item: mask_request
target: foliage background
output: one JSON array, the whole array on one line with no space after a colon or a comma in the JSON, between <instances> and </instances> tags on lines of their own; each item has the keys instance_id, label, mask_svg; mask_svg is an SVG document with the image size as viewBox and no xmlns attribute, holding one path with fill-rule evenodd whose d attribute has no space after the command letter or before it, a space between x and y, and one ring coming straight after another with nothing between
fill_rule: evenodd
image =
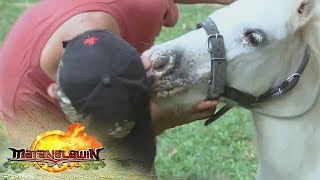
<instances>
[{"instance_id":1,"label":"foliage background","mask_svg":"<svg viewBox=\"0 0 320 180\"><path fill-rule=\"evenodd\" d=\"M241 180L254 179L256 169L257 165L253 147L253 128L251 114L246 110L239 108L232 110L218 121L208 127L203 126L204 121L200 121L172 129L167 131L158 137L158 150L156 160L156 169L158 174L165 179L172 179L173 177L187 179L210 179L229 180L237 179ZM209 5L179 5L180 17L178 24L173 28L165 28L155 42L160 43L177 37L191 30L195 29L196 23L205 18L217 8L217 6ZM0 5L0 44L17 17L29 6L38 0L1 0ZM0 131L5 131L2 129L0 124Z\"/></svg>"}]
</instances>

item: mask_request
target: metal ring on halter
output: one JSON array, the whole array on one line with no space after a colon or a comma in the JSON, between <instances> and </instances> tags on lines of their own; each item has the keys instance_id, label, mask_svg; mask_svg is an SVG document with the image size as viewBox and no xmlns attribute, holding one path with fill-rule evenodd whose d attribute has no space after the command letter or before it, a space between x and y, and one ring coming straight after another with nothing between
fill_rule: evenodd
<instances>
[{"instance_id":1,"label":"metal ring on halter","mask_svg":"<svg viewBox=\"0 0 320 180\"><path fill-rule=\"evenodd\" d=\"M297 73L295 73L293 74L287 78L287 82L288 80L290 82L296 75L300 80L301 78L301 74Z\"/></svg>"}]
</instances>

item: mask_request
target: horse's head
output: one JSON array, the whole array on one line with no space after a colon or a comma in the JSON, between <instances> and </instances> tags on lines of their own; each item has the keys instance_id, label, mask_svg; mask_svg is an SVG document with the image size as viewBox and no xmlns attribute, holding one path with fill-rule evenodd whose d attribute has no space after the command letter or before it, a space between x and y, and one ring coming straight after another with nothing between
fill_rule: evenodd
<instances>
[{"instance_id":1,"label":"horse's head","mask_svg":"<svg viewBox=\"0 0 320 180\"><path fill-rule=\"evenodd\" d=\"M279 83L283 81L297 69L302 59L306 45L304 35L307 26L311 26L310 23L314 17L317 0L239 0L229 6L218 10L209 16L215 23L221 34L224 38L227 62L226 84L237 89L250 94L254 96L258 96ZM210 55L207 49L207 39L209 35L201 28L190 32L178 38L156 46L145 52L153 61L152 75L157 79L153 85L155 99L159 102L175 106L189 106L200 100L204 100L207 94L207 89L210 72Z\"/></svg>"}]
</instances>

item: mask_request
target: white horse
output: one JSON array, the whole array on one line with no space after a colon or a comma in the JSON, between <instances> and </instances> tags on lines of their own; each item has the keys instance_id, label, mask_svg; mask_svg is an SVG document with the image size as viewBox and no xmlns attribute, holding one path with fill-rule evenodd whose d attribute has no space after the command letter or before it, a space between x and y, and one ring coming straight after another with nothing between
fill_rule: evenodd
<instances>
[{"instance_id":1,"label":"white horse","mask_svg":"<svg viewBox=\"0 0 320 180\"><path fill-rule=\"evenodd\" d=\"M231 5L218 10L209 16L214 21L220 32L224 37L227 61L226 84L254 96L258 96L281 83L296 72L303 58L306 45L311 47L312 53L308 64L298 84L290 91L282 95L257 104L249 108L253 114L255 129L257 149L257 155L259 163L256 179L261 180L320 180L320 101L319 97L320 83L320 0L239 0ZM160 103L174 108L178 107L182 109L192 106L196 102L206 98L208 82L210 71L210 55L207 50L207 34L204 29L200 28L171 41L156 46L145 52L154 62L152 73L158 80L154 83L155 99Z\"/></svg>"}]
</instances>

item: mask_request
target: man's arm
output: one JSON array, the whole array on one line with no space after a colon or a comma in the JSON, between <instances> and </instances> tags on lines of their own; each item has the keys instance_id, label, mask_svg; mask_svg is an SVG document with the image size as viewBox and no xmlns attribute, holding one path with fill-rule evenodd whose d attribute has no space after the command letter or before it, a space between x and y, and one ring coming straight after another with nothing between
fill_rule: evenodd
<instances>
[{"instance_id":1,"label":"man's arm","mask_svg":"<svg viewBox=\"0 0 320 180\"><path fill-rule=\"evenodd\" d=\"M210 4L209 3L226 4L229 4L235 1L236 0L174 0L175 3L186 4L195 4L206 3Z\"/></svg>"}]
</instances>

